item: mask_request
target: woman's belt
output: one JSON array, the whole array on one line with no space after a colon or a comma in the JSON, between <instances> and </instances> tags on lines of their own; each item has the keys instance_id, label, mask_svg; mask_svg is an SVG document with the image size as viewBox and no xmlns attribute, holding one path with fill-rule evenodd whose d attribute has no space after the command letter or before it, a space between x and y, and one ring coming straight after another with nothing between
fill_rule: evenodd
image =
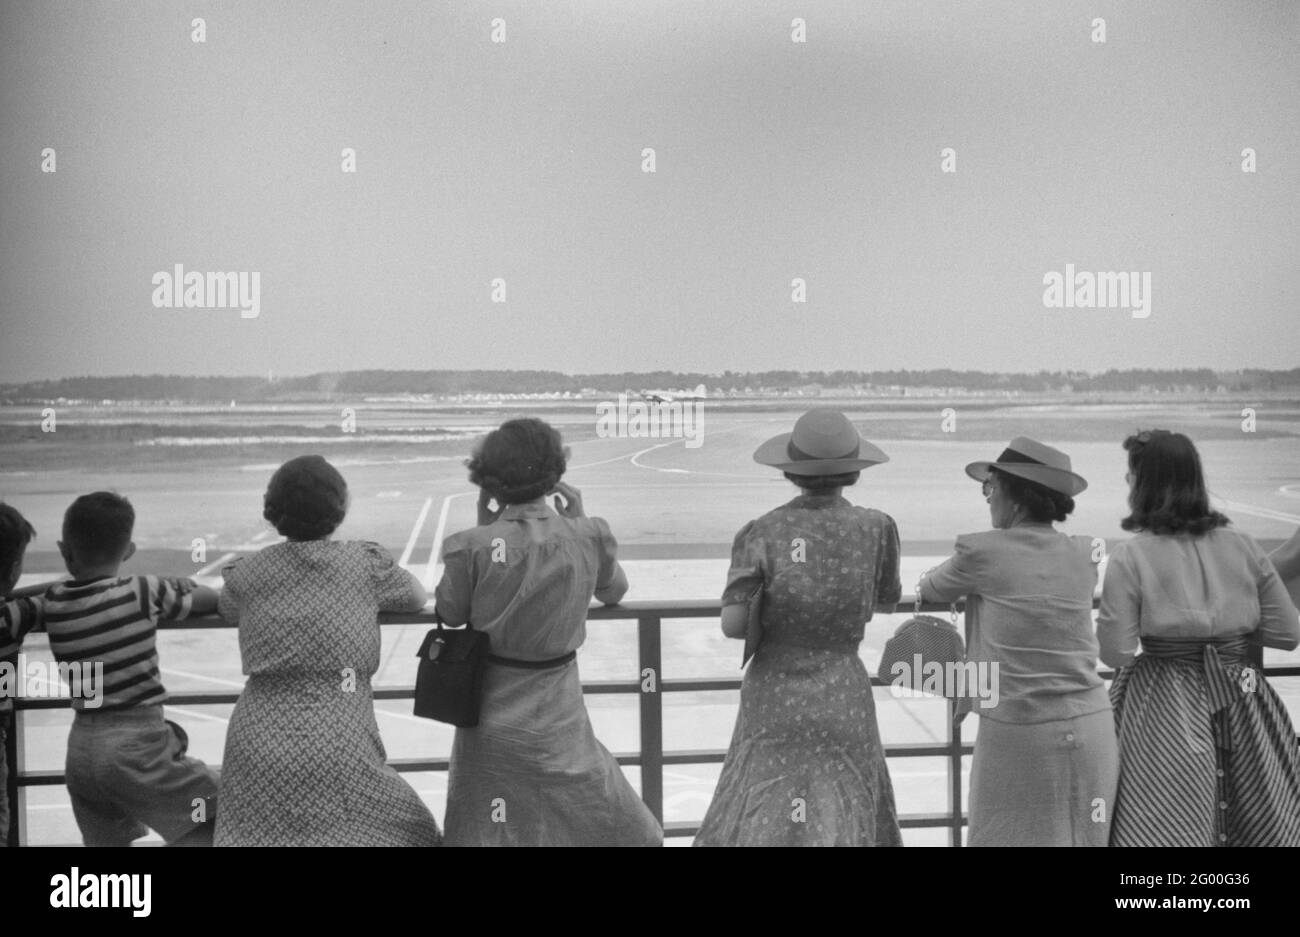
<instances>
[{"instance_id":1,"label":"woman's belt","mask_svg":"<svg viewBox=\"0 0 1300 937\"><path fill-rule=\"evenodd\" d=\"M1214 737L1216 746L1224 750L1232 750L1232 741L1226 719L1227 709L1243 695L1254 691L1256 677L1253 673L1239 685L1228 672L1228 664L1249 664L1247 655L1250 643L1245 636L1222 639L1160 638L1143 636L1141 640L1144 655L1160 659L1200 662L1205 676Z\"/></svg>"},{"instance_id":2,"label":"woman's belt","mask_svg":"<svg viewBox=\"0 0 1300 937\"><path fill-rule=\"evenodd\" d=\"M1208 660L1212 653L1222 663L1244 663L1248 660L1247 656L1250 643L1245 636L1215 639L1163 637L1153 637L1141 636L1142 651L1159 658L1182 660Z\"/></svg>"},{"instance_id":3,"label":"woman's belt","mask_svg":"<svg viewBox=\"0 0 1300 937\"><path fill-rule=\"evenodd\" d=\"M571 651L559 657L545 660L524 660L505 657L491 653L487 654L487 660L495 664L516 668L540 670L558 667L568 663L576 658L576 651Z\"/></svg>"}]
</instances>

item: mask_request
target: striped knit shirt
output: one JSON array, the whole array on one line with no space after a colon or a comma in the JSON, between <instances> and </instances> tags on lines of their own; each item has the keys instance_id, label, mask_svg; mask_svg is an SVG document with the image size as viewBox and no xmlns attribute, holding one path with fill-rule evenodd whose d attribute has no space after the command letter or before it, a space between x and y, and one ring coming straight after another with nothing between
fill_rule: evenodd
<instances>
[{"instance_id":1,"label":"striped knit shirt","mask_svg":"<svg viewBox=\"0 0 1300 937\"><path fill-rule=\"evenodd\" d=\"M26 634L38 628L41 622L41 605L39 600L27 597L12 600L0 605L0 661L10 664L15 674L18 666L17 656ZM0 688L0 714L9 713L13 708L12 694L16 680L11 678L10 684Z\"/></svg>"},{"instance_id":2,"label":"striped knit shirt","mask_svg":"<svg viewBox=\"0 0 1300 937\"><path fill-rule=\"evenodd\" d=\"M103 663L103 700L97 711L161 704L168 698L160 678L156 641L157 621L183 619L190 613L192 581L150 576L103 577L85 582L67 581L51 587L39 599L42 624L47 633L52 654L59 663ZM73 698L73 709L85 709L85 700Z\"/></svg>"}]
</instances>

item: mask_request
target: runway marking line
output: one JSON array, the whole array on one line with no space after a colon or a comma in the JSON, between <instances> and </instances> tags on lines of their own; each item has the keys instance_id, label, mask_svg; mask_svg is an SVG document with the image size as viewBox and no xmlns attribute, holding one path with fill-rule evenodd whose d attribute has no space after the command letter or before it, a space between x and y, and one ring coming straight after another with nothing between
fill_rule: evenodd
<instances>
[{"instance_id":1,"label":"runway marking line","mask_svg":"<svg viewBox=\"0 0 1300 937\"><path fill-rule=\"evenodd\" d=\"M408 564L419 534L422 529L433 500L431 496L426 498L415 523L398 564L405 569Z\"/></svg>"}]
</instances>

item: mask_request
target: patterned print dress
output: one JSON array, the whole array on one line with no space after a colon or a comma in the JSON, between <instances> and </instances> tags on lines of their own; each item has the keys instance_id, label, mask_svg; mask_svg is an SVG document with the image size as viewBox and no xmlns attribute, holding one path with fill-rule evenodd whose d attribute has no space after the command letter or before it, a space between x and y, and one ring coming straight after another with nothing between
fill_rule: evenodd
<instances>
[{"instance_id":1,"label":"patterned print dress","mask_svg":"<svg viewBox=\"0 0 1300 937\"><path fill-rule=\"evenodd\" d=\"M893 519L881 512L853 506L843 497L805 494L743 527L736 537L723 605L745 603L756 589L762 588L762 641L746 671L741 691L740 712L716 791L695 841L696 845L902 845L892 788L878 729L870 676L857 653L866 625L878 605L893 606L901 596L898 535Z\"/></svg>"},{"instance_id":2,"label":"patterned print dress","mask_svg":"<svg viewBox=\"0 0 1300 937\"><path fill-rule=\"evenodd\" d=\"M243 669L249 678L233 713L226 738L215 845L390 846L438 845L441 834L435 819L410 785L388 766L374 711L371 680L379 665L381 644L377 612L410 607L415 580L375 543L314 541L280 543L224 568L221 617L238 622Z\"/></svg>"}]
</instances>

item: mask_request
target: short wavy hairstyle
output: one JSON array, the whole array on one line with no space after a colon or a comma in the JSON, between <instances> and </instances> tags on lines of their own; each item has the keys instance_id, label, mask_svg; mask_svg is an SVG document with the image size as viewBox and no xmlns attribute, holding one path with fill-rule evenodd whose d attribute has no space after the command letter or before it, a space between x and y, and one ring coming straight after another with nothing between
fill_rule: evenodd
<instances>
[{"instance_id":1,"label":"short wavy hairstyle","mask_svg":"<svg viewBox=\"0 0 1300 937\"><path fill-rule=\"evenodd\" d=\"M263 517L273 525L280 534L293 541L307 541L327 538L342 523L348 507L348 489L345 481L339 472L320 455L303 455L285 462L273 475L264 496Z\"/></svg>"},{"instance_id":2,"label":"short wavy hairstyle","mask_svg":"<svg viewBox=\"0 0 1300 937\"><path fill-rule=\"evenodd\" d=\"M480 487L500 504L515 504L527 502L547 494L554 489L566 471L569 449L563 445L560 433L546 422L536 418L521 418L507 421L487 435L475 448L471 458L466 461L470 483Z\"/></svg>"},{"instance_id":3,"label":"short wavy hairstyle","mask_svg":"<svg viewBox=\"0 0 1300 937\"><path fill-rule=\"evenodd\" d=\"M1120 522L1126 531L1146 531L1161 535L1185 533L1198 536L1231 523L1227 516L1211 508L1200 457L1192 441L1184 434L1157 429L1137 433L1126 438L1122 446L1128 453L1128 466L1132 479L1128 502L1131 513Z\"/></svg>"},{"instance_id":4,"label":"short wavy hairstyle","mask_svg":"<svg viewBox=\"0 0 1300 937\"><path fill-rule=\"evenodd\" d=\"M989 475L1000 480L1003 489L1011 501L1025 510L1031 520L1038 523L1063 522L1074 510L1076 505L1072 497L1016 475L990 467Z\"/></svg>"}]
</instances>

